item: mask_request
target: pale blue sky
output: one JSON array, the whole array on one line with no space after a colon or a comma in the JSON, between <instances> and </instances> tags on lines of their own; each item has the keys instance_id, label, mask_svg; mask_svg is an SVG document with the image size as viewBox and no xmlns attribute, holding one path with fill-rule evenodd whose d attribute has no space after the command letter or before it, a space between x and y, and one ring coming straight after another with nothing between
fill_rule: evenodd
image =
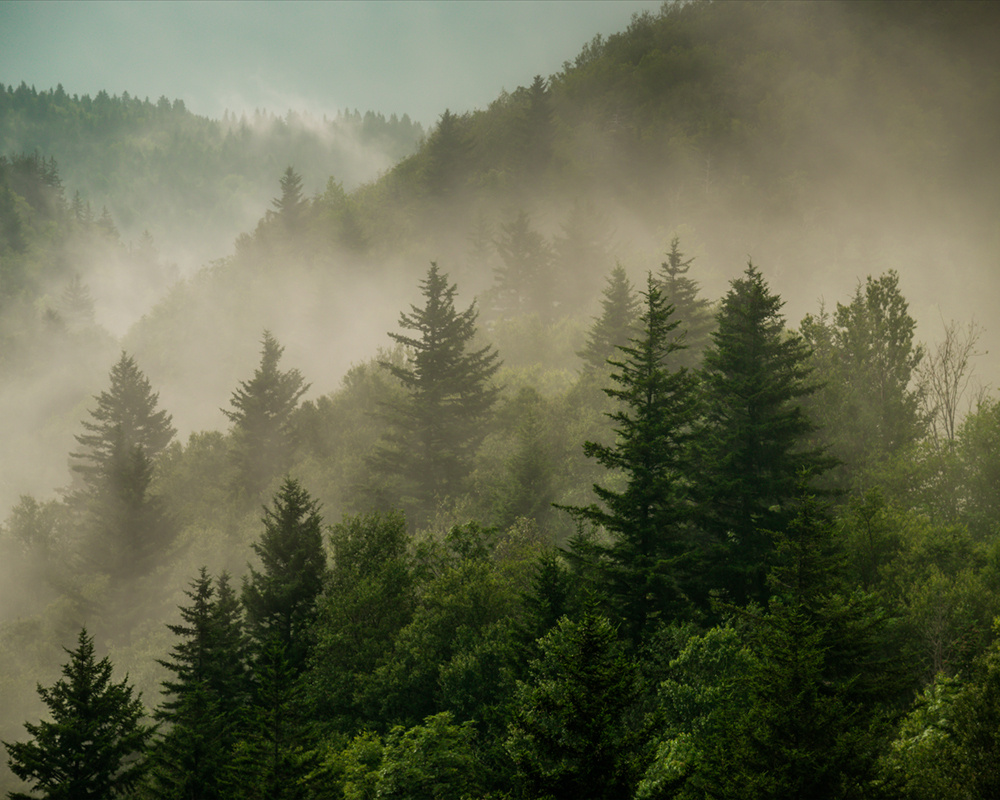
<instances>
[{"instance_id":1,"label":"pale blue sky","mask_svg":"<svg viewBox=\"0 0 1000 800\"><path fill-rule=\"evenodd\" d=\"M0 83L17 86L22 80L40 90L62 85L71 94L121 93L125 91L141 98L180 98L196 113L219 118L225 109L244 111L260 107L281 114L290 109L332 114L345 107L408 115L428 126L446 108L459 112L484 107L503 90L529 84L535 74L552 75L597 33L610 34L626 28L634 12L659 9L661 0L517 0L336 2L221 2L0 0Z\"/></svg>"}]
</instances>

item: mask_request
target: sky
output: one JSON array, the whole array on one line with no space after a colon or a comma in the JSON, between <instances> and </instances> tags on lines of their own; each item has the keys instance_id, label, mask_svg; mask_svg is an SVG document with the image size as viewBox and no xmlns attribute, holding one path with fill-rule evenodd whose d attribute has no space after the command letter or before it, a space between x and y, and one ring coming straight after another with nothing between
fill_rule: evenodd
<instances>
[{"instance_id":1,"label":"sky","mask_svg":"<svg viewBox=\"0 0 1000 800\"><path fill-rule=\"evenodd\" d=\"M536 73L548 78L597 34L607 35L626 29L634 12L657 11L661 0L405 0L370 2L274 2L234 0L223 2L8 0L0 0L0 83L17 86L23 81L41 91L62 85L69 94L128 93L139 98L181 100L195 113L219 119L226 109L238 114L261 108L281 115L290 110L332 115L343 109L405 114L429 127L446 108L458 113L485 107L503 91L530 84Z\"/></svg>"}]
</instances>

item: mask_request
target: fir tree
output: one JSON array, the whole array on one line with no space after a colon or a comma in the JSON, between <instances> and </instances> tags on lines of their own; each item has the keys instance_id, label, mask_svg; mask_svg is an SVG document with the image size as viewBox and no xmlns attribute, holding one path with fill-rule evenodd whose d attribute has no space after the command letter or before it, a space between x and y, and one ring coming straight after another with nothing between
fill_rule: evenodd
<instances>
[{"instance_id":1,"label":"fir tree","mask_svg":"<svg viewBox=\"0 0 1000 800\"><path fill-rule=\"evenodd\" d=\"M55 800L99 800L128 795L137 787L145 771L145 752L154 730L152 726L143 723L144 711L140 696L135 696L127 678L117 684L112 681L112 664L107 657L95 662L93 639L84 628L79 634L77 649L67 652L71 659L62 668L63 678L47 689L38 685L38 694L49 710L51 720L24 724L32 740L13 743L5 742L12 771L21 779L33 785L34 795L17 792L10 793L12 800L32 800L35 796Z\"/></svg>"},{"instance_id":2,"label":"fir tree","mask_svg":"<svg viewBox=\"0 0 1000 800\"><path fill-rule=\"evenodd\" d=\"M609 360L615 356L619 347L627 345L636 332L636 325L639 315L639 300L635 293L624 268L618 263L608 277L601 304L602 312L589 331L586 346L577 354L584 360L586 369L604 371Z\"/></svg>"},{"instance_id":3,"label":"fir tree","mask_svg":"<svg viewBox=\"0 0 1000 800\"><path fill-rule=\"evenodd\" d=\"M155 459L169 443L175 433L169 414L156 408L158 398L131 356L123 354L110 373L110 388L96 397L97 407L90 412L93 420L82 423L86 433L75 436L82 449L70 455L77 461L72 468L81 476L83 485L69 494L70 503L81 516L85 530L82 545L84 560L94 570L106 573L118 580L128 580L148 574L159 562L176 535L176 529L159 499L150 493Z\"/></svg>"},{"instance_id":4,"label":"fir tree","mask_svg":"<svg viewBox=\"0 0 1000 800\"><path fill-rule=\"evenodd\" d=\"M270 508L265 507L263 521L265 530L252 547L260 560L262 569L251 567L243 582L242 601L245 611L247 631L258 656L272 641L279 644L294 675L304 669L311 647L317 600L322 590L327 571L322 539L322 521L317 504L295 479L286 478L276 495Z\"/></svg>"},{"instance_id":5,"label":"fir tree","mask_svg":"<svg viewBox=\"0 0 1000 800\"><path fill-rule=\"evenodd\" d=\"M604 390L621 405L609 415L616 425L616 442L610 446L587 441L584 452L607 469L624 474L624 488L619 490L596 484L593 489L602 504L567 509L577 518L606 530L611 537L610 545L577 541L577 554L595 560L606 592L631 637L637 641L652 619L686 612L690 586L685 561L691 552L688 450L697 403L694 375L684 368L672 372L665 364L670 355L681 346L676 337L678 322L672 318L672 307L665 303L660 288L650 274L638 333L628 345L618 347L622 359L609 362L617 371L610 376L618 387Z\"/></svg>"},{"instance_id":6,"label":"fir tree","mask_svg":"<svg viewBox=\"0 0 1000 800\"><path fill-rule=\"evenodd\" d=\"M701 462L699 489L703 494L704 522L718 545L717 580L735 601L764 600L773 542L771 531L782 532L793 513L793 502L800 494L802 475L813 476L830 466L830 461L806 444L813 427L801 408L801 400L817 388L810 382L809 349L801 338L785 330L780 297L771 293L760 272L750 263L743 278L734 280L717 316L718 327L704 356L703 375L706 422L698 437Z\"/></svg>"},{"instance_id":7,"label":"fir tree","mask_svg":"<svg viewBox=\"0 0 1000 800\"><path fill-rule=\"evenodd\" d=\"M390 332L389 336L407 350L404 364L382 363L402 383L408 395L402 402L383 407L383 413L392 426L372 461L375 469L398 484L400 500L411 522L419 524L425 521L437 501L456 495L464 484L476 448L485 434L484 425L500 391L491 382L499 367L497 352L489 346L473 349L478 314L473 304L464 311L456 311L454 300L457 289L433 263L421 285L425 302L423 307L411 306L411 313L400 314L400 327L416 332L414 336Z\"/></svg>"},{"instance_id":8,"label":"fir tree","mask_svg":"<svg viewBox=\"0 0 1000 800\"><path fill-rule=\"evenodd\" d=\"M301 397L309 388L299 370L280 371L279 364L284 349L266 329L263 336L260 364L249 381L242 381L230 400L231 409L222 411L232 423L233 458L237 471L234 488L252 497L257 497L266 490L274 476L285 470L294 444L292 416Z\"/></svg>"},{"instance_id":9,"label":"fir tree","mask_svg":"<svg viewBox=\"0 0 1000 800\"><path fill-rule=\"evenodd\" d=\"M679 330L684 334L685 349L676 353L676 363L691 368L698 366L703 352L709 343L710 333L713 327L713 321L708 302L699 296L699 284L687 276L694 258L684 259L684 255L679 251L679 239L675 236L671 241L666 261L662 263L659 277L666 301L674 306L676 318L680 320Z\"/></svg>"},{"instance_id":10,"label":"fir tree","mask_svg":"<svg viewBox=\"0 0 1000 800\"><path fill-rule=\"evenodd\" d=\"M173 646L170 659L158 661L174 675L163 683L164 700L156 714L156 719L168 727L153 749L151 759L151 791L154 797L171 798L180 797L205 800L222 796L221 774L232 757L235 744L237 718L247 699L246 649L239 602L225 573L214 583L203 567L187 594L192 604L180 609L183 623L167 626L180 640Z\"/></svg>"}]
</instances>

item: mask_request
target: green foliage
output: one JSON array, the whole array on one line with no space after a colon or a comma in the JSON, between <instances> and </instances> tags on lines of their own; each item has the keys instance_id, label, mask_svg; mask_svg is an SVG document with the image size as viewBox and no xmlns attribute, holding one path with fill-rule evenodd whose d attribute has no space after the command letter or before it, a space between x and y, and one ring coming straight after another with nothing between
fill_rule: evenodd
<instances>
[{"instance_id":1,"label":"green foliage","mask_svg":"<svg viewBox=\"0 0 1000 800\"><path fill-rule=\"evenodd\" d=\"M425 523L437 503L460 492L468 475L474 450L485 434L484 425L500 391L490 383L499 368L497 352L488 345L473 349L477 314L474 304L460 313L454 306L457 288L433 263L420 287L426 303L422 309L411 305L411 313L400 314L400 327L417 332L415 336L389 332L392 339L408 350L403 365L384 361L384 366L401 381L408 393L404 401L385 406L383 410L393 429L375 455L375 469L400 483L398 499L412 522L418 525Z\"/></svg>"},{"instance_id":2,"label":"green foliage","mask_svg":"<svg viewBox=\"0 0 1000 800\"><path fill-rule=\"evenodd\" d=\"M899 288L899 275L894 269L876 278L868 275L864 287L859 285L849 305L838 304L832 321L824 314L806 317L801 324L802 333L815 353L816 376L824 386L809 409L830 440L833 453L846 464L849 474L863 481L863 474L893 454L904 451L925 433L925 420L921 419L919 391L915 385L916 370L923 356L923 349L914 342L916 321L908 314L908 305Z\"/></svg>"},{"instance_id":3,"label":"green foliage","mask_svg":"<svg viewBox=\"0 0 1000 800\"><path fill-rule=\"evenodd\" d=\"M376 793L376 797L400 800L458 800L475 795L479 782L474 746L474 731L471 724L456 725L450 713L445 712L425 718L423 724L411 728L395 727L386 735Z\"/></svg>"},{"instance_id":4,"label":"green foliage","mask_svg":"<svg viewBox=\"0 0 1000 800\"><path fill-rule=\"evenodd\" d=\"M610 416L617 427L614 445L586 442L583 451L613 474L620 472L626 481L623 491L596 483L593 490L603 504L568 508L574 517L605 529L612 537L609 545L578 540L574 546L581 557L595 560L602 582L600 590L608 595L616 614L625 620L627 634L637 641L650 622L688 613L691 587L690 567L691 549L689 482L689 444L697 407L694 377L687 369L671 370L665 365L671 353L682 347L675 332L679 322L672 318L673 308L667 305L658 286L650 274L638 333L627 346L620 346L621 360L609 362L617 371L610 375L618 386L604 391L620 405Z\"/></svg>"},{"instance_id":5,"label":"green foliage","mask_svg":"<svg viewBox=\"0 0 1000 800\"><path fill-rule=\"evenodd\" d=\"M316 503L297 481L289 477L285 479L271 506L264 508L264 531L252 547L261 562L261 571L250 565L248 576L244 577L241 600L245 611L246 627L257 655L263 655L278 647L291 675L297 675L304 669L312 644L312 626L316 616L316 605L327 575L326 559L322 539L322 520Z\"/></svg>"},{"instance_id":6,"label":"green foliage","mask_svg":"<svg viewBox=\"0 0 1000 800\"><path fill-rule=\"evenodd\" d=\"M112 681L112 665L107 657L95 662L93 638L83 629L79 634L77 648L67 652L71 658L62 668L64 678L47 688L38 685L38 694L48 708L52 720L24 724L32 739L24 742L5 742L12 770L44 798L70 800L100 799L131 795L145 772L144 752L154 729L143 722L144 711L141 699L133 696L133 690L126 679L117 684ZM16 800L29 800L33 795L13 791L10 796Z\"/></svg>"},{"instance_id":7,"label":"green foliage","mask_svg":"<svg viewBox=\"0 0 1000 800\"><path fill-rule=\"evenodd\" d=\"M518 685L514 716L506 746L528 796L595 798L629 797L635 785L639 741L642 733L631 714L638 695L634 667L626 657L616 629L606 617L588 612L578 623L564 617L540 642L541 655L529 665L529 677Z\"/></svg>"},{"instance_id":8,"label":"green foliage","mask_svg":"<svg viewBox=\"0 0 1000 800\"><path fill-rule=\"evenodd\" d=\"M358 693L369 675L392 649L395 637L411 620L416 602L413 576L407 549L409 543L405 520L400 513L372 513L346 518L332 528L330 539L332 548L331 566L324 592L318 603L315 631L316 642L311 659L308 677L311 703L330 721L349 730L363 725Z\"/></svg>"},{"instance_id":9,"label":"green foliage","mask_svg":"<svg viewBox=\"0 0 1000 800\"><path fill-rule=\"evenodd\" d=\"M785 331L781 297L771 292L761 273L750 263L741 279L734 279L717 315L718 327L704 356L702 375L706 419L698 438L704 525L715 538L717 549L717 586L737 602L762 601L767 597L766 582L773 546L770 531L783 531L794 512L792 501L800 495L803 477L809 480L831 465L817 449L807 447L813 426L802 410L801 401L817 388L810 382L809 349L801 338Z\"/></svg>"},{"instance_id":10,"label":"green foliage","mask_svg":"<svg viewBox=\"0 0 1000 800\"><path fill-rule=\"evenodd\" d=\"M231 410L222 410L232 424L233 457L237 471L235 487L250 497L256 497L266 490L274 476L283 472L291 455L293 443L292 417L301 397L309 387L299 370L294 369L282 372L278 367L283 349L269 331L264 331L260 364L249 381L242 381L230 400Z\"/></svg>"}]
</instances>

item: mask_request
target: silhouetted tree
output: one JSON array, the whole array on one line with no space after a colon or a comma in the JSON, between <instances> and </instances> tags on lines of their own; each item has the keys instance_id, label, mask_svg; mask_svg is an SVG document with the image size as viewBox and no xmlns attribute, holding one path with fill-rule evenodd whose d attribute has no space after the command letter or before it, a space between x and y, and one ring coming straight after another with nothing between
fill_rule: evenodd
<instances>
[{"instance_id":1,"label":"silhouetted tree","mask_svg":"<svg viewBox=\"0 0 1000 800\"><path fill-rule=\"evenodd\" d=\"M129 795L140 783L146 769L145 752L153 733L153 727L143 723L144 711L142 702L125 679L119 683L112 682L112 665L107 657L95 662L93 639L84 628L79 634L77 648L67 652L71 659L62 668L63 678L47 689L38 685L38 693L48 709L51 719L24 725L32 740L24 742L4 742L12 771L21 779L33 785L33 795L13 791L9 796L15 800L32 800L35 796L54 800L98 800Z\"/></svg>"}]
</instances>

